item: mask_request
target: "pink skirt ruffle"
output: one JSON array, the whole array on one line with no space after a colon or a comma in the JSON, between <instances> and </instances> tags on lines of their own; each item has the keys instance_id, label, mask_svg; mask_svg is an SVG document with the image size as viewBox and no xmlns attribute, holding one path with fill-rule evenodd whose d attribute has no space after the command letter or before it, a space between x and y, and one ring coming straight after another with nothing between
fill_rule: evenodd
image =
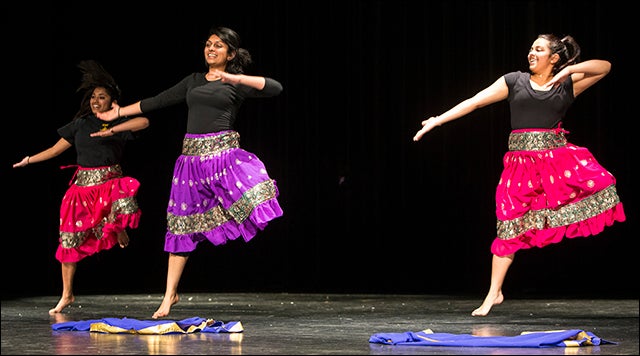
<instances>
[{"instance_id":1,"label":"pink skirt ruffle","mask_svg":"<svg viewBox=\"0 0 640 356\"><path fill-rule=\"evenodd\" d=\"M118 244L118 234L128 228L138 228L141 214L137 202L136 197L140 184L135 178L127 177L117 177L96 185L82 186L75 183L71 185L63 197L60 210L60 244L56 252L56 259L62 262L77 262L86 257L104 250L110 249Z\"/></svg>"},{"instance_id":2,"label":"pink skirt ruffle","mask_svg":"<svg viewBox=\"0 0 640 356\"><path fill-rule=\"evenodd\" d=\"M569 238L584 237L598 234L616 221L621 222L626 220L623 206L617 194L614 176L598 163L591 153L585 148L568 143L557 148L537 150L513 150L506 153L503 160L504 168L496 192L497 235L491 246L491 253L500 256L509 255L521 249L541 247L560 242L565 236Z\"/></svg>"},{"instance_id":3,"label":"pink skirt ruffle","mask_svg":"<svg viewBox=\"0 0 640 356\"><path fill-rule=\"evenodd\" d=\"M615 207L587 220L565 226L542 229L531 229L516 238L508 239L495 238L491 246L491 252L496 255L501 256L512 254L521 249L526 249L534 247L543 247L551 244L560 242L564 238L586 237L598 234L603 231L605 227L610 226L616 221L621 222L625 221L625 216L622 203L618 203Z\"/></svg>"}]
</instances>

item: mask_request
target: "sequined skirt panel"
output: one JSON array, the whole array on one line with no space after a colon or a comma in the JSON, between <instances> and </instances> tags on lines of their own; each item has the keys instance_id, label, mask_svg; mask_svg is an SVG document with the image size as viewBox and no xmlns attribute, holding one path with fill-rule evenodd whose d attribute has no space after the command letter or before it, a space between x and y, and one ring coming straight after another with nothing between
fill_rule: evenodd
<instances>
[{"instance_id":1,"label":"sequined skirt panel","mask_svg":"<svg viewBox=\"0 0 640 356\"><path fill-rule=\"evenodd\" d=\"M212 134L186 134L183 143L183 150L175 164L171 186L170 198L167 210L167 232L165 242L165 251L175 253L193 251L199 242L207 240L215 245L219 245L242 236L247 243L272 220L284 214L277 199L279 194L275 180L270 178L262 161L255 155L240 148L239 143L240 135L235 131L225 131Z\"/></svg>"},{"instance_id":2,"label":"sequined skirt panel","mask_svg":"<svg viewBox=\"0 0 640 356\"><path fill-rule=\"evenodd\" d=\"M571 238L580 236L584 237L599 234L606 226L610 226L616 221L623 222L625 218L623 206L617 193L615 177L601 165L587 149L567 142L564 130L514 130L509 137L509 151L504 155L503 162L504 167L496 191L497 236L491 247L492 253L501 256L513 253L520 249L544 246L561 241L565 236Z\"/></svg>"},{"instance_id":3,"label":"sequined skirt panel","mask_svg":"<svg viewBox=\"0 0 640 356\"><path fill-rule=\"evenodd\" d=\"M59 246L56 252L56 258L61 262L77 262L88 256L104 250L109 249L118 244L117 234L127 228L137 228L141 214L136 198L140 184L135 178L123 176L121 167L117 165L103 167L91 168L78 168L74 180L62 199L60 211Z\"/></svg>"}]
</instances>

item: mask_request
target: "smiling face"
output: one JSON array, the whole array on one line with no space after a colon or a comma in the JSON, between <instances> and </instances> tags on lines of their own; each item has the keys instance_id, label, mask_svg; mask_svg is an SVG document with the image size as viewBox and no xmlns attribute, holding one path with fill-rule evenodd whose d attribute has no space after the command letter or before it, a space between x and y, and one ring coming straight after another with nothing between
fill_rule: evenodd
<instances>
[{"instance_id":1,"label":"smiling face","mask_svg":"<svg viewBox=\"0 0 640 356\"><path fill-rule=\"evenodd\" d=\"M544 73L549 72L553 69L554 64L557 60L557 55L551 53L551 50L549 46L549 41L543 38L539 38L535 40L530 49L527 57L529 65L529 69L532 73L536 74L540 74Z\"/></svg>"},{"instance_id":2,"label":"smiling face","mask_svg":"<svg viewBox=\"0 0 640 356\"><path fill-rule=\"evenodd\" d=\"M111 109L112 103L112 98L104 87L95 87L90 98L90 104L91 110L94 114L107 111Z\"/></svg>"},{"instance_id":3,"label":"smiling face","mask_svg":"<svg viewBox=\"0 0 640 356\"><path fill-rule=\"evenodd\" d=\"M221 38L214 34L209 37L204 47L204 52L205 60L210 68L214 68L222 70L226 67L227 61L233 59L234 54L229 52L229 46L220 39Z\"/></svg>"}]
</instances>

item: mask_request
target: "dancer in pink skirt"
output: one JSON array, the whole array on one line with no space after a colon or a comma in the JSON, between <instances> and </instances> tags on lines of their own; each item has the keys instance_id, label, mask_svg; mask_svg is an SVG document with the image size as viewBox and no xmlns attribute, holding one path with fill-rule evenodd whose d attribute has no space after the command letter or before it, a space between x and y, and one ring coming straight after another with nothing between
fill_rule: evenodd
<instances>
[{"instance_id":1,"label":"dancer in pink skirt","mask_svg":"<svg viewBox=\"0 0 640 356\"><path fill-rule=\"evenodd\" d=\"M267 77L244 75L244 67L251 63L251 57L248 51L240 46L240 37L234 30L223 27L213 27L202 50L208 71L190 74L172 87L154 96L124 107L118 107L99 116L106 120L112 120L122 115L136 115L172 105L186 103L188 107L187 120L187 132L184 137L182 151L175 164L167 213L167 230L164 250L169 253L166 289L162 303L151 317L155 319L169 315L171 307L179 301L178 284L190 254L201 241L208 241L216 246L241 237L245 242L249 241L273 219L280 217L283 213L277 199L278 191L275 181L269 177L264 165L257 156L240 148L240 135L233 127L237 113L246 98L260 98L278 96L283 88L278 81Z\"/></svg>"},{"instance_id":2,"label":"dancer in pink skirt","mask_svg":"<svg viewBox=\"0 0 640 356\"><path fill-rule=\"evenodd\" d=\"M585 237L601 233L606 226L625 221L623 206L617 194L614 176L598 163L588 149L571 144L566 138L567 132L561 127L561 121L575 98L608 74L612 64L604 60L579 61L580 47L570 35L560 38L552 34L541 34L533 43L528 53L529 73L511 72L499 78L491 85L442 114L422 121L422 127L413 138L416 142L435 127L464 116L477 109L506 99L510 105L512 131L509 137L508 150L503 159L504 167L496 192L497 236L490 247L493 254L490 288L481 306L472 312L472 316L486 316L493 306L503 302L502 286L507 272L518 250L558 243L564 238Z\"/></svg>"},{"instance_id":3,"label":"dancer in pink skirt","mask_svg":"<svg viewBox=\"0 0 640 356\"><path fill-rule=\"evenodd\" d=\"M120 90L111 75L96 61L81 61L79 67L83 73L82 82L78 90L84 93L79 111L71 122L58 129L58 133L61 137L55 145L32 156L27 156L12 167L22 167L54 158L74 145L77 156L76 171L74 177L62 200L60 212L59 246L55 256L61 263L63 287L62 297L54 308L49 310L50 314L58 313L75 301L73 290L73 282L78 262L87 257L118 245L123 248L130 243L126 228L137 228L141 214L136 199L139 183L135 178L124 176L121 165L126 142L137 137L132 133L146 128L149 124L146 117L123 117L116 121L110 122L100 120L95 114L111 109L120 97Z\"/></svg>"}]
</instances>

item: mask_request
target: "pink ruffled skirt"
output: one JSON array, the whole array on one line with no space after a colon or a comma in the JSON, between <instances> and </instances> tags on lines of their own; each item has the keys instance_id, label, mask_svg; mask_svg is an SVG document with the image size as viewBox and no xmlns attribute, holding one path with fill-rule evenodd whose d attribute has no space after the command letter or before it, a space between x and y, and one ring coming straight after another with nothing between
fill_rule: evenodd
<instances>
[{"instance_id":1,"label":"pink ruffled skirt","mask_svg":"<svg viewBox=\"0 0 640 356\"><path fill-rule=\"evenodd\" d=\"M78 168L73 182L63 197L60 210L59 246L56 252L56 259L62 262L77 262L86 257L111 248L118 244L117 234L128 228L137 228L141 214L137 202L136 197L140 184L136 179L129 177L123 177L120 165L92 168Z\"/></svg>"},{"instance_id":2,"label":"pink ruffled skirt","mask_svg":"<svg viewBox=\"0 0 640 356\"><path fill-rule=\"evenodd\" d=\"M598 234L616 221L622 222L626 219L622 204L617 194L614 176L599 164L587 149L567 142L564 129L545 130L535 129L512 130L509 139L509 151L504 156L503 162L504 166L496 192L497 237L493 241L491 248L492 253L499 256L509 255L519 250L534 247L542 247L559 242L564 238L585 237Z\"/></svg>"},{"instance_id":3,"label":"pink ruffled skirt","mask_svg":"<svg viewBox=\"0 0 640 356\"><path fill-rule=\"evenodd\" d=\"M264 165L255 155L240 148L239 144L240 136L236 131L229 130L210 134L185 134L182 152L175 164L167 213L167 231L165 241L165 251L172 253L187 253L194 250L199 242L206 240L215 245L220 245L242 236L245 242L249 241L273 219L282 216L283 212L277 199L278 191L275 181L269 177Z\"/></svg>"}]
</instances>

